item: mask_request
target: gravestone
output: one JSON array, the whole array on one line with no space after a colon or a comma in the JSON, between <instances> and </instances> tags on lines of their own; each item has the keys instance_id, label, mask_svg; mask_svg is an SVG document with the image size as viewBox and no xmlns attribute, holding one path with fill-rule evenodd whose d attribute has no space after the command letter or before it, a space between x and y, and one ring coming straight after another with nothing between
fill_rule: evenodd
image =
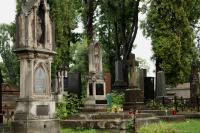
<instances>
[{"instance_id":1,"label":"gravestone","mask_svg":"<svg viewBox=\"0 0 200 133\"><path fill-rule=\"evenodd\" d=\"M129 82L128 87L125 92L125 98L124 109L126 110L130 110L128 109L134 108L140 104L137 103L143 103L143 97L144 99L143 91L140 87L140 82L142 78L145 73L145 72L142 71L142 75L140 75L141 71L142 70L138 69L138 63L135 58L135 55L133 54L132 53L129 57L128 63L129 65Z\"/></svg>"},{"instance_id":2,"label":"gravestone","mask_svg":"<svg viewBox=\"0 0 200 133\"><path fill-rule=\"evenodd\" d=\"M163 71L159 71L158 73L157 71L156 84L155 96L157 96L154 98L158 98L161 97L166 96L166 90L165 77L165 73Z\"/></svg>"},{"instance_id":3,"label":"gravestone","mask_svg":"<svg viewBox=\"0 0 200 133\"><path fill-rule=\"evenodd\" d=\"M148 76L147 75L147 70L145 69L140 69L139 72L139 87L143 92L144 90L144 77Z\"/></svg>"},{"instance_id":4,"label":"gravestone","mask_svg":"<svg viewBox=\"0 0 200 133\"><path fill-rule=\"evenodd\" d=\"M153 100L154 98L154 77L144 77L144 97L145 101L149 100Z\"/></svg>"},{"instance_id":5,"label":"gravestone","mask_svg":"<svg viewBox=\"0 0 200 133\"><path fill-rule=\"evenodd\" d=\"M87 97L84 110L91 111L105 111L106 109L107 104L106 103L106 88L103 74L102 61L102 52L99 43L95 42L92 42L89 47L89 78L87 88Z\"/></svg>"},{"instance_id":6,"label":"gravestone","mask_svg":"<svg viewBox=\"0 0 200 133\"><path fill-rule=\"evenodd\" d=\"M194 102L196 97L196 96L200 96L200 82L199 84L200 81L199 80L200 76L199 78L198 68L198 64L194 61L193 61L191 69L190 82L190 96Z\"/></svg>"},{"instance_id":7,"label":"gravestone","mask_svg":"<svg viewBox=\"0 0 200 133\"><path fill-rule=\"evenodd\" d=\"M81 77L80 73L68 73L67 76L64 81L65 81L64 86L64 91L75 94L80 98L81 94Z\"/></svg>"},{"instance_id":8,"label":"gravestone","mask_svg":"<svg viewBox=\"0 0 200 133\"><path fill-rule=\"evenodd\" d=\"M59 121L55 117L55 100L51 93L51 66L52 58L55 53L53 50L53 28L51 20L49 14L49 7L46 0L28 0L24 5L20 14L17 15L16 20L17 25L16 46L14 51L18 57L20 62L20 96L17 101L17 105L16 110L14 121L12 124L12 129L14 133L41 133L39 132L48 133L59 133Z\"/></svg>"},{"instance_id":9,"label":"gravestone","mask_svg":"<svg viewBox=\"0 0 200 133\"><path fill-rule=\"evenodd\" d=\"M113 84L114 89L126 89L127 87L127 83L125 82L124 75L124 69L125 65L124 67L124 62L120 60L119 60L115 62L115 79L114 86Z\"/></svg>"}]
</instances>

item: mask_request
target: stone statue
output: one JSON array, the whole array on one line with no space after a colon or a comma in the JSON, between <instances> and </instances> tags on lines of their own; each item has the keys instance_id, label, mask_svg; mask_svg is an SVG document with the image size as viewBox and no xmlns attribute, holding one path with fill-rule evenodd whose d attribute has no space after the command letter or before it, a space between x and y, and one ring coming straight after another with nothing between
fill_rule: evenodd
<instances>
[{"instance_id":1,"label":"stone statue","mask_svg":"<svg viewBox=\"0 0 200 133\"><path fill-rule=\"evenodd\" d=\"M100 48L97 42L94 47L94 60L96 72L97 73L101 72L100 71Z\"/></svg>"}]
</instances>

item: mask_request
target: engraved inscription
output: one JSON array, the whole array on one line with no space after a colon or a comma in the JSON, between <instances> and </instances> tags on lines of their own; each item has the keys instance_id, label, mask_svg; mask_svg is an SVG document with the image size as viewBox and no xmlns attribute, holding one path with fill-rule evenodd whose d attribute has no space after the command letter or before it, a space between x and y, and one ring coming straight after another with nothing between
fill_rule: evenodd
<instances>
[{"instance_id":1,"label":"engraved inscription","mask_svg":"<svg viewBox=\"0 0 200 133\"><path fill-rule=\"evenodd\" d=\"M46 84L45 76L45 72L43 68L40 67L36 69L35 74L35 87L34 92L37 94L42 95L40 94L45 94L46 92L46 87L45 82Z\"/></svg>"},{"instance_id":2,"label":"engraved inscription","mask_svg":"<svg viewBox=\"0 0 200 133\"><path fill-rule=\"evenodd\" d=\"M49 105L37 105L37 116L47 116L49 113Z\"/></svg>"}]
</instances>

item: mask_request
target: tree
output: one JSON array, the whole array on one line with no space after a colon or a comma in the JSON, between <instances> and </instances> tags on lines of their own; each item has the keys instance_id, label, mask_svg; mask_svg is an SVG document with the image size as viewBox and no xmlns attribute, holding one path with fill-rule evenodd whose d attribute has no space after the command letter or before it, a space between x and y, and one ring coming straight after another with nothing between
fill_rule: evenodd
<instances>
[{"instance_id":1,"label":"tree","mask_svg":"<svg viewBox=\"0 0 200 133\"><path fill-rule=\"evenodd\" d=\"M6 72L4 71L3 75L8 75L9 78L5 77L4 78L6 82L10 82L14 84L19 85L19 64L18 64L16 55L12 52L12 48L11 46L14 42L15 44L15 25L14 23L9 25L8 24L4 24L0 25L0 53L3 61L5 65L6 69ZM2 67L4 68L3 65ZM5 69L1 69L4 70L5 70Z\"/></svg>"},{"instance_id":2,"label":"tree","mask_svg":"<svg viewBox=\"0 0 200 133\"><path fill-rule=\"evenodd\" d=\"M55 23L55 37L57 52L54 65L56 67L54 68L64 66L68 68L69 68L70 61L72 60L70 56L70 46L77 41L77 34L72 31L76 28L77 28L79 12L79 6L80 0L72 0L74 1L68 0L48 0L49 4L50 4L51 14L53 19Z\"/></svg>"},{"instance_id":3,"label":"tree","mask_svg":"<svg viewBox=\"0 0 200 133\"><path fill-rule=\"evenodd\" d=\"M117 1L113 2L110 0L102 0L100 4L100 11L98 27L99 39L102 44L106 54L107 58L106 64L110 64L109 67L112 77L114 77L114 62L117 60L122 60L124 63L124 71L125 73L124 78L125 82L128 82L128 64L126 63L132 50L135 38L136 38L138 27L138 20L139 6L140 0L115 0Z\"/></svg>"},{"instance_id":4,"label":"tree","mask_svg":"<svg viewBox=\"0 0 200 133\"><path fill-rule=\"evenodd\" d=\"M147 15L147 19L143 22L142 27L144 28L144 32L147 37L151 37L154 54L154 57L156 61L156 69L157 71L161 70L165 72L167 81L167 83L174 85L175 84L186 81L188 78L190 73L191 63L195 56L194 51L194 37L193 26L197 21L199 17L199 13L195 11L200 10L199 6L200 4L198 0L191 1L187 0L182 1L180 0L152 0Z\"/></svg>"}]
</instances>

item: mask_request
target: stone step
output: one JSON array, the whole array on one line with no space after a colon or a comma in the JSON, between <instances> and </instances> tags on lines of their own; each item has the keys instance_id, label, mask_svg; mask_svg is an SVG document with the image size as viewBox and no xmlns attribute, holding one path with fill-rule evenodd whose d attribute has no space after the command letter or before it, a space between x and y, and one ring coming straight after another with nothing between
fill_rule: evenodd
<instances>
[{"instance_id":1,"label":"stone step","mask_svg":"<svg viewBox=\"0 0 200 133\"><path fill-rule=\"evenodd\" d=\"M159 119L163 121L169 122L174 121L185 121L186 119L184 115L169 115L167 116L158 116Z\"/></svg>"},{"instance_id":2,"label":"stone step","mask_svg":"<svg viewBox=\"0 0 200 133\"><path fill-rule=\"evenodd\" d=\"M97 113L82 113L76 114L72 116L68 117L68 119L83 119L81 120L86 119L94 119L92 120L97 119L117 119L115 118L122 119L129 119L133 118L127 113L129 112L124 113L124 112L117 113L103 112L99 112Z\"/></svg>"},{"instance_id":3,"label":"stone step","mask_svg":"<svg viewBox=\"0 0 200 133\"><path fill-rule=\"evenodd\" d=\"M155 115L151 113L137 113L136 116L136 118L141 118L154 117Z\"/></svg>"},{"instance_id":4,"label":"stone step","mask_svg":"<svg viewBox=\"0 0 200 133\"><path fill-rule=\"evenodd\" d=\"M90 114L86 113L82 113L76 114L67 118L68 119L75 120L80 119L78 120L82 119L80 120L89 119L94 119L92 120L97 119L116 119L116 118L120 119L118 118L123 119L132 119L132 118L131 114L130 116L128 112L113 113L107 112L100 112L98 113L92 113ZM153 114L149 113L137 113L136 116L138 118L151 117L155 116Z\"/></svg>"},{"instance_id":5,"label":"stone step","mask_svg":"<svg viewBox=\"0 0 200 133\"><path fill-rule=\"evenodd\" d=\"M126 110L134 109L135 108L140 109L140 110L145 108L145 106L144 102L125 102L123 106L123 109Z\"/></svg>"},{"instance_id":6,"label":"stone step","mask_svg":"<svg viewBox=\"0 0 200 133\"><path fill-rule=\"evenodd\" d=\"M185 117L190 119L197 118L199 119L200 117L200 112L181 112L176 114L180 115L184 115Z\"/></svg>"},{"instance_id":7,"label":"stone step","mask_svg":"<svg viewBox=\"0 0 200 133\"><path fill-rule=\"evenodd\" d=\"M93 120L85 120L79 119L81 120L64 120L60 121L60 124L61 128L76 128L81 127L93 129L108 129L125 130L126 128L126 124L131 121L127 119L126 120L124 119L125 120L119 119L109 119Z\"/></svg>"},{"instance_id":8,"label":"stone step","mask_svg":"<svg viewBox=\"0 0 200 133\"><path fill-rule=\"evenodd\" d=\"M151 113L157 116L161 116L170 115L172 114L172 111L170 110L165 111L167 110L138 110L138 113Z\"/></svg>"}]
</instances>

